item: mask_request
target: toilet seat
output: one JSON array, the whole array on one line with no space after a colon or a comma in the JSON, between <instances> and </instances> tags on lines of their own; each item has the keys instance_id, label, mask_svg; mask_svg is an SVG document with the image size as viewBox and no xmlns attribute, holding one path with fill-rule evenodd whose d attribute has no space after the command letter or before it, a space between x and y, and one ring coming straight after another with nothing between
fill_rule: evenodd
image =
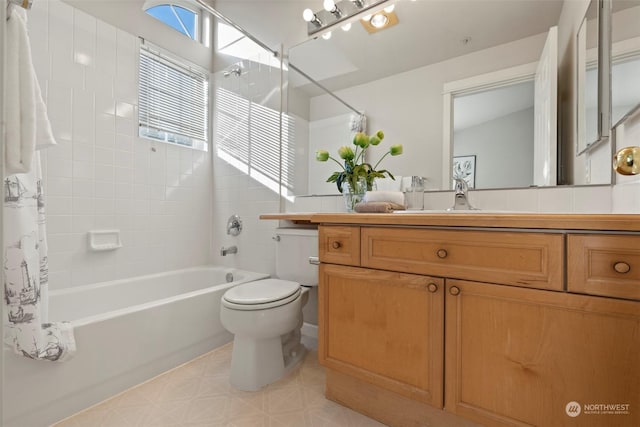
<instances>
[{"instance_id":1,"label":"toilet seat","mask_svg":"<svg viewBox=\"0 0 640 427\"><path fill-rule=\"evenodd\" d=\"M222 299L222 304L228 308L238 310L260 310L277 307L288 303L294 300L300 296L301 292L300 284L296 282L276 279L265 279L260 281L251 282L236 286L226 291Z\"/></svg>"}]
</instances>

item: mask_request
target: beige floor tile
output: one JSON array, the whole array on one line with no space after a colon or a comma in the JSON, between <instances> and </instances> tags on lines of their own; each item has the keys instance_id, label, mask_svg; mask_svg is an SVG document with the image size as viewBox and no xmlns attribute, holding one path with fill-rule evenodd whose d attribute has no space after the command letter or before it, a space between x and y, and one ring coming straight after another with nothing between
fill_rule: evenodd
<instances>
[{"instance_id":1,"label":"beige floor tile","mask_svg":"<svg viewBox=\"0 0 640 427\"><path fill-rule=\"evenodd\" d=\"M324 398L325 369L318 364L316 351L310 351L302 364L286 377L256 392L247 392L235 389L229 384L229 377L232 349L231 343L222 347L99 404L55 425L54 427L256 427L314 427L318 426L359 427L377 427L381 424Z\"/></svg>"}]
</instances>

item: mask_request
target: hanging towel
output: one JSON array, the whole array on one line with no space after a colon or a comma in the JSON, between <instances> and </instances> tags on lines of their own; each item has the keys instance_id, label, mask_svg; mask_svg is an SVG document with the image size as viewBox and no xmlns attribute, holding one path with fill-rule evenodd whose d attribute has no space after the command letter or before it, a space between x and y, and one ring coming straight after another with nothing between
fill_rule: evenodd
<instances>
[{"instance_id":1,"label":"hanging towel","mask_svg":"<svg viewBox=\"0 0 640 427\"><path fill-rule=\"evenodd\" d=\"M5 144L5 176L29 172L32 164L34 150L47 147L55 144L45 106L32 64L31 52L26 25L26 10L11 5L12 9L10 18L7 22L6 29L7 38L6 47L6 79L5 102L6 133Z\"/></svg>"}]
</instances>

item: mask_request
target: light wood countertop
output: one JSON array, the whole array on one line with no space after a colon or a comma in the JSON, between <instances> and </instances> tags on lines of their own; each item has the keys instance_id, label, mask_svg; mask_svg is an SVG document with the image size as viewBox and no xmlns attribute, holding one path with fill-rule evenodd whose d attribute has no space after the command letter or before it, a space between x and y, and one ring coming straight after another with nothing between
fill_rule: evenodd
<instances>
[{"instance_id":1,"label":"light wood countertop","mask_svg":"<svg viewBox=\"0 0 640 427\"><path fill-rule=\"evenodd\" d=\"M619 232L640 232L640 214L557 214L535 213L484 213L481 211L472 213L404 213L376 214L344 213L299 213L265 214L259 217L264 220L284 220L299 224L343 224L409 226L456 227L508 228L558 230L614 231Z\"/></svg>"}]
</instances>

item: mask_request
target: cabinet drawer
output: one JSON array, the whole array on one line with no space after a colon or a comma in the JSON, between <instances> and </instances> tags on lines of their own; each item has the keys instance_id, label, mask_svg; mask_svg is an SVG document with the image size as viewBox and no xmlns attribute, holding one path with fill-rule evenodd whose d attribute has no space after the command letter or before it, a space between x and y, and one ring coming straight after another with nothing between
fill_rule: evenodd
<instances>
[{"instance_id":1,"label":"cabinet drawer","mask_svg":"<svg viewBox=\"0 0 640 427\"><path fill-rule=\"evenodd\" d=\"M362 227L362 266L395 271L422 274L544 289L563 290L564 246L564 238L562 234L519 232L487 231L465 231L375 227Z\"/></svg>"},{"instance_id":2,"label":"cabinet drawer","mask_svg":"<svg viewBox=\"0 0 640 427\"><path fill-rule=\"evenodd\" d=\"M319 225L319 257L321 262L327 263L356 266L360 265L360 226L327 226Z\"/></svg>"},{"instance_id":3,"label":"cabinet drawer","mask_svg":"<svg viewBox=\"0 0 640 427\"><path fill-rule=\"evenodd\" d=\"M606 235L568 235L568 291L573 292L640 300L640 236Z\"/></svg>"}]
</instances>

